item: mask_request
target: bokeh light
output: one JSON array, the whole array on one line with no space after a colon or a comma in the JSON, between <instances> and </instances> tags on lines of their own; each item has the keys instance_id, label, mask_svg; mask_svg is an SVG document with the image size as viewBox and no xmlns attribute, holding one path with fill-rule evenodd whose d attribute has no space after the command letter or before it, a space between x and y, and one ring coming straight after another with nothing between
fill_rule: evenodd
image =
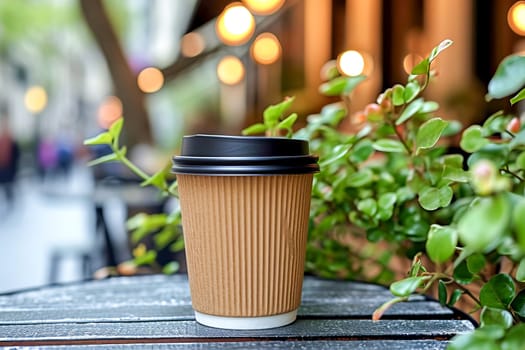
<instances>
[{"instance_id":1,"label":"bokeh light","mask_svg":"<svg viewBox=\"0 0 525 350\"><path fill-rule=\"evenodd\" d=\"M365 64L364 56L360 52L353 50L348 50L339 55L337 62L338 68L341 73L348 76L356 76L361 74L364 72Z\"/></svg>"},{"instance_id":2,"label":"bokeh light","mask_svg":"<svg viewBox=\"0 0 525 350\"><path fill-rule=\"evenodd\" d=\"M525 1L518 1L512 5L507 14L507 19L509 26L516 34L520 35L525 36Z\"/></svg>"},{"instance_id":3,"label":"bokeh light","mask_svg":"<svg viewBox=\"0 0 525 350\"><path fill-rule=\"evenodd\" d=\"M107 129L117 120L122 117L123 111L123 106L121 101L118 97L114 96L108 96L100 105L98 109L98 116L97 120L100 127Z\"/></svg>"},{"instance_id":4,"label":"bokeh light","mask_svg":"<svg viewBox=\"0 0 525 350\"><path fill-rule=\"evenodd\" d=\"M32 113L38 113L42 111L47 105L48 98L46 92L44 88L40 86L31 86L26 92L24 98L24 102L26 109Z\"/></svg>"},{"instance_id":5,"label":"bokeh light","mask_svg":"<svg viewBox=\"0 0 525 350\"><path fill-rule=\"evenodd\" d=\"M197 56L203 52L205 47L205 43L204 39L202 35L196 32L190 32L183 36L181 40L181 52L183 56L188 57L193 57Z\"/></svg>"},{"instance_id":6,"label":"bokeh light","mask_svg":"<svg viewBox=\"0 0 525 350\"><path fill-rule=\"evenodd\" d=\"M153 67L149 67L142 70L137 77L137 82L139 89L146 93L152 93L157 91L163 86L164 82L164 77L162 73L158 68Z\"/></svg>"},{"instance_id":7,"label":"bokeh light","mask_svg":"<svg viewBox=\"0 0 525 350\"><path fill-rule=\"evenodd\" d=\"M227 85L233 85L237 84L243 80L245 73L245 69L243 64L238 57L231 56L227 56L222 58L217 67L217 73L219 80L223 83Z\"/></svg>"},{"instance_id":8,"label":"bokeh light","mask_svg":"<svg viewBox=\"0 0 525 350\"><path fill-rule=\"evenodd\" d=\"M268 65L276 62L280 58L282 49L280 43L278 39L274 34L268 33L261 33L255 40L251 47L251 53L254 60L258 63Z\"/></svg>"},{"instance_id":9,"label":"bokeh light","mask_svg":"<svg viewBox=\"0 0 525 350\"><path fill-rule=\"evenodd\" d=\"M243 2L249 10L255 14L260 15L267 15L271 14L275 12L281 8L285 1L286 0L243 0Z\"/></svg>"},{"instance_id":10,"label":"bokeh light","mask_svg":"<svg viewBox=\"0 0 525 350\"><path fill-rule=\"evenodd\" d=\"M227 6L218 17L216 23L216 31L219 38L222 42L228 45L241 45L247 42L253 34L255 29L255 21L253 16L248 9L240 3L236 2Z\"/></svg>"},{"instance_id":11,"label":"bokeh light","mask_svg":"<svg viewBox=\"0 0 525 350\"><path fill-rule=\"evenodd\" d=\"M412 71L415 66L423 60L423 59L420 55L412 53L409 53L404 57L403 62L403 66L404 70L407 74L411 74Z\"/></svg>"}]
</instances>

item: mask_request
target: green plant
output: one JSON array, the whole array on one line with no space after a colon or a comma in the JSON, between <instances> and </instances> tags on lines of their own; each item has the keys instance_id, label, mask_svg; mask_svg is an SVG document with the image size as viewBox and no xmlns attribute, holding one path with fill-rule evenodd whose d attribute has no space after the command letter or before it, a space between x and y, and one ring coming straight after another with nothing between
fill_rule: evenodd
<instances>
[{"instance_id":1,"label":"green plant","mask_svg":"<svg viewBox=\"0 0 525 350\"><path fill-rule=\"evenodd\" d=\"M375 103L367 106L363 112L366 121L356 134L346 134L339 131L338 125L346 116L345 103L349 103L351 89L345 88L362 79L335 76L319 89L327 95L342 95L342 102L325 106L319 115L310 116L306 126L295 135L310 140L312 151L320 156L321 173L315 179L312 196L312 220L306 268L315 273L330 277L366 278L381 282L394 277L387 264L393 251L412 260L407 277L390 284L390 289L395 298L378 308L372 317L377 320L393 304L404 301L414 292L430 293L433 287L437 289L437 297L443 305L453 306L462 298L471 299L472 311L480 310L481 327L472 333L459 336L450 345L450 349L471 348L512 349L520 346L525 325L521 323L525 316L525 212L525 132L518 117L503 111L493 114L481 125L472 125L463 132L460 144L463 153L454 153L446 138L461 131L461 124L433 116L439 107L437 103L426 100L421 96L433 76L430 64L452 42L444 41L414 68L405 85L397 84L380 95ZM525 98L525 57L511 56L502 62L490 83L488 98L502 98L520 91L511 100L512 105ZM366 237L366 247L355 245L355 237ZM365 268L375 264L376 275L367 275ZM387 242L386 246L369 247L374 242Z\"/></svg>"},{"instance_id":2,"label":"green plant","mask_svg":"<svg viewBox=\"0 0 525 350\"><path fill-rule=\"evenodd\" d=\"M293 125L297 118L295 114L284 117L294 99L290 98L267 109L262 122L246 129L244 133L265 133L273 136L285 131L287 135L309 140L312 153L319 155L321 170L314 180L306 268L308 272L326 277L364 279L389 285L394 298L377 309L373 316L377 320L393 304L404 301L414 292L431 293L434 287L438 300L444 305L453 306L463 299L470 299L472 311L480 311L480 327L471 333L455 337L450 349L475 348L481 344L488 349L513 349L521 346L525 314L525 142L525 131L518 117L506 111L496 112L481 125L472 125L463 131L460 144L461 152L454 151L450 137L462 131L461 123L434 116L440 107L436 102L425 100L423 93L433 78L432 63L452 42L446 40L431 51L430 55L414 67L405 84L397 84L381 93L376 102L369 104L361 114L357 131L351 134L340 131L340 123L347 118L352 91L365 77L341 77L336 70L329 72L330 79L320 87L320 92L329 96L340 96L342 101L326 105L318 114L309 116L304 127L292 134ZM502 98L519 92L509 101L513 104L525 98L525 57L510 56L501 63L489 86L488 98ZM164 170L150 177L132 165L125 156L125 148L118 148L119 127L117 123L106 133L87 141L88 144L108 144L114 153L98 161L121 161L146 181L142 185L154 185L166 194L176 194L176 183L169 184ZM390 261L400 257L409 262L410 268L406 277L397 280ZM158 221L159 225L145 226L160 229L165 223L179 223L180 216L176 213ZM134 227L144 234L148 231L140 220Z\"/></svg>"},{"instance_id":3,"label":"green plant","mask_svg":"<svg viewBox=\"0 0 525 350\"><path fill-rule=\"evenodd\" d=\"M160 267L157 261L158 252L167 248L174 253L185 248L180 228L181 222L180 210L177 209L170 213L162 213L152 214L140 213L130 218L127 222L127 229L131 231L131 241L137 246L133 251L134 260L128 263L132 270L136 266L148 265L167 274L175 273L179 269L179 265L175 260ZM115 161L120 162L133 172L142 181L140 186L154 186L159 190L162 196L177 196L177 182L169 179L170 164L150 176L127 158L127 148L119 144L124 118L115 121L107 131L103 132L92 138L85 140L83 144L92 146L99 145L104 145L110 148L111 152L88 163L89 166ZM143 242L149 236L153 236L153 246L149 247Z\"/></svg>"}]
</instances>

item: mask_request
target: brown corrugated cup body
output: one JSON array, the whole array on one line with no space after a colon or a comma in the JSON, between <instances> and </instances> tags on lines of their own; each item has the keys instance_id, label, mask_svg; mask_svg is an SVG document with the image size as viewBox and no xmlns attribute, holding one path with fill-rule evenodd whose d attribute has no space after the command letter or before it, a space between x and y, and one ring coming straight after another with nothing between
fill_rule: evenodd
<instances>
[{"instance_id":1,"label":"brown corrugated cup body","mask_svg":"<svg viewBox=\"0 0 525 350\"><path fill-rule=\"evenodd\" d=\"M306 141L277 138L195 135L184 137L181 156L175 157L173 170L177 174L192 302L198 322L213 327L239 329L256 329L277 327L293 322L301 300L309 211L313 173L318 171L317 159L309 155Z\"/></svg>"}]
</instances>

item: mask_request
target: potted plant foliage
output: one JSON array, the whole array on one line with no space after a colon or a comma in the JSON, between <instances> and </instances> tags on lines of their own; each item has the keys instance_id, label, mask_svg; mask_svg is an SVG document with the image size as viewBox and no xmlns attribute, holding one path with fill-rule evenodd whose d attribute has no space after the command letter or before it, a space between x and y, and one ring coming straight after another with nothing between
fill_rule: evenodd
<instances>
[{"instance_id":1,"label":"potted plant foliage","mask_svg":"<svg viewBox=\"0 0 525 350\"><path fill-rule=\"evenodd\" d=\"M413 69L406 82L385 90L355 118L355 133L341 132L340 123L348 119L347 112L352 90L366 77L341 77L335 69L328 74L329 79L319 89L326 96L341 96L341 101L326 105L319 113L308 117L303 128L293 127L298 115L286 113L294 101L292 97L265 109L263 121L244 130L245 134L262 133L309 139L312 153L319 155L321 171L314 179L306 271L324 277L361 279L390 285L393 299L378 308L373 316L376 320L393 304L404 301L414 292L434 293L443 305L454 306L461 300L470 300L466 312L479 311L480 327L471 333L457 336L450 345L451 349L476 348L482 344L484 349L515 349L522 345L525 310L525 131L518 117L506 110L494 113L481 125L472 125L463 130L460 122L438 118L439 105L422 97L433 77L432 63L452 42L446 39ZM156 250L170 246L177 251L183 247L179 229L180 215L175 212L170 214L139 215L128 221L135 241L139 241L149 233L156 232L154 249L136 249L136 265L155 261ZM525 98L525 57L509 56L502 61L488 87L487 99L511 96L508 108ZM167 195L176 195L176 183L168 180L169 167L149 177L126 158L126 148L119 145L121 119L106 132L86 141L86 144L108 144L114 153L93 162L121 161L144 180L143 185L154 185ZM407 274L398 279L391 266L394 258L396 263L408 262ZM451 137L462 132L458 150ZM177 265L167 265L164 272L173 272Z\"/></svg>"}]
</instances>

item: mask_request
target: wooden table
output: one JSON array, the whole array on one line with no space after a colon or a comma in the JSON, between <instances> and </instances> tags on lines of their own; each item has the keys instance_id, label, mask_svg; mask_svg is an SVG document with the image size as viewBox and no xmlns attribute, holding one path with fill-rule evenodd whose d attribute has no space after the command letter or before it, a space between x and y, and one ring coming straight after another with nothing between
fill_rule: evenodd
<instances>
[{"instance_id":1,"label":"wooden table","mask_svg":"<svg viewBox=\"0 0 525 350\"><path fill-rule=\"evenodd\" d=\"M191 306L187 277L183 275L167 276L151 276L125 277L23 291L0 296L0 346L43 346L50 349L183 349L219 349L258 349L262 348L283 349L444 349L449 339L456 334L472 330L474 326L471 320L463 314L451 309L442 307L438 302L419 295L414 295L409 302L396 305L388 311L381 321L373 322L370 317L374 309L392 296L386 288L371 284L324 280L311 277L305 277L302 303L297 321L291 325L274 329L251 331L235 331L210 328L196 323Z\"/></svg>"}]
</instances>

